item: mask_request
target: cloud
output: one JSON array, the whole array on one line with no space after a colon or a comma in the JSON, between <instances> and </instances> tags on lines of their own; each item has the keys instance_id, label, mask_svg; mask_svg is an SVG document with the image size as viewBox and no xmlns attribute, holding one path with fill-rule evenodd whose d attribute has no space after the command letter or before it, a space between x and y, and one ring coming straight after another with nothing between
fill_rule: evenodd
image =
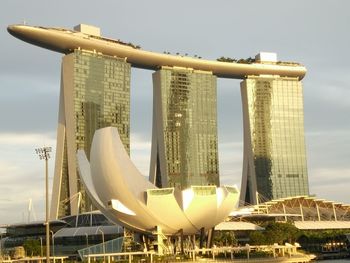
<instances>
[{"instance_id":1,"label":"cloud","mask_svg":"<svg viewBox=\"0 0 350 263\"><path fill-rule=\"evenodd\" d=\"M324 168L318 169L313 170L311 174L309 174L310 192L312 194L316 194L317 198L322 198L328 200L342 202L349 204L350 202L350 198L348 194L350 185L349 181L350 175L350 167L343 169L328 169Z\"/></svg>"},{"instance_id":2,"label":"cloud","mask_svg":"<svg viewBox=\"0 0 350 263\"><path fill-rule=\"evenodd\" d=\"M49 162L49 185L51 190L53 171L53 163L55 151L55 135L51 133L44 134L30 133L15 134L7 133L0 133L0 205L1 223L7 223L22 222L27 219L27 212L28 200L32 199L37 212L38 218L43 218L44 204L43 206L44 194L44 162L39 159L34 150L35 148L45 146L53 146L52 158Z\"/></svg>"},{"instance_id":3,"label":"cloud","mask_svg":"<svg viewBox=\"0 0 350 263\"><path fill-rule=\"evenodd\" d=\"M314 174L314 171L321 169L327 169L331 170L346 169L350 168L349 158L350 154L349 146L350 144L350 130L344 130L341 129L332 131L324 130L317 130L313 132L308 132L306 136L307 154L307 158L309 170L309 174Z\"/></svg>"},{"instance_id":4,"label":"cloud","mask_svg":"<svg viewBox=\"0 0 350 263\"><path fill-rule=\"evenodd\" d=\"M26 76L19 78L15 75L0 75L0 81L3 92L0 97L0 110L2 113L0 116L0 121L2 124L0 127L0 133L11 133L16 132L20 133L39 132L53 132L56 128L57 124L57 120L59 85L59 81L57 78L57 83L48 82L40 78L41 77L35 78Z\"/></svg>"},{"instance_id":5,"label":"cloud","mask_svg":"<svg viewBox=\"0 0 350 263\"><path fill-rule=\"evenodd\" d=\"M320 187L332 185L336 187L340 185L341 184L346 185L346 182L348 182L350 177L350 168L338 169L321 168L317 169L314 169L310 175L309 178L312 183L311 185L315 187Z\"/></svg>"},{"instance_id":6,"label":"cloud","mask_svg":"<svg viewBox=\"0 0 350 263\"><path fill-rule=\"evenodd\" d=\"M159 0L149 3L137 1L111 2L105 4L93 3L83 12L77 12L84 1L73 2L65 0L53 3L41 0L24 3L15 0L2 3L2 14L0 18L2 47L0 51L0 80L2 91L0 98L0 181L0 199L10 199L11 203L0 202L1 222L15 222L22 218L21 212L26 209L26 203L30 196L35 196L37 211L41 209L40 201L43 165L34 153L34 148L47 144L55 145L60 77L61 54L42 49L15 39L5 31L7 25L25 20L33 25L71 27L82 22L100 26L104 35L113 38L118 38L139 44L146 50L178 52L193 54L212 59L222 56L241 58L252 56L262 50L277 52L281 60L300 61L308 67L308 73L304 80L304 96L306 139L310 179L312 192L318 195L329 193L329 199L335 200L331 195L342 200L348 200L349 181L345 175L350 167L349 159L350 109L349 96L350 79L347 55L350 42L348 31L350 1L336 3L314 0L306 1L297 0L287 3L269 1L252 5L251 1L223 2L219 5L214 1L202 1L199 9L196 2L180 0L170 6ZM242 165L242 116L239 80L218 79L218 120L219 152L221 183L235 183L240 181ZM143 175L148 175L152 124L152 71L133 69L131 83L131 156ZM326 183L320 184L318 177L335 179ZM145 8L153 5L152 12L144 12ZM310 12L317 4L317 13ZM135 15L130 23L130 13ZM72 8L66 9L67 3ZM52 160L49 169L53 168ZM115 17L115 10L119 11ZM247 20L247 13L251 19Z\"/></svg>"},{"instance_id":7,"label":"cloud","mask_svg":"<svg viewBox=\"0 0 350 263\"><path fill-rule=\"evenodd\" d=\"M140 134L136 133L131 133L130 135L131 147L133 151L143 151L147 150L150 151L151 147L151 141L144 138L145 137Z\"/></svg>"},{"instance_id":8,"label":"cloud","mask_svg":"<svg viewBox=\"0 0 350 263\"><path fill-rule=\"evenodd\" d=\"M142 175L148 177L149 175L150 158L151 154L151 141L146 139L145 139L143 135L138 133L131 133L130 138L131 144L130 146L131 158L136 167L138 168Z\"/></svg>"},{"instance_id":9,"label":"cloud","mask_svg":"<svg viewBox=\"0 0 350 263\"><path fill-rule=\"evenodd\" d=\"M19 145L23 146L44 145L55 145L56 143L54 134L22 134L4 133L0 133L0 144L3 145L14 146Z\"/></svg>"},{"instance_id":10,"label":"cloud","mask_svg":"<svg viewBox=\"0 0 350 263\"><path fill-rule=\"evenodd\" d=\"M219 143L218 147L219 153L219 161L220 185L236 185L240 188L242 173L243 146L243 143L240 141L233 141L231 142Z\"/></svg>"}]
</instances>

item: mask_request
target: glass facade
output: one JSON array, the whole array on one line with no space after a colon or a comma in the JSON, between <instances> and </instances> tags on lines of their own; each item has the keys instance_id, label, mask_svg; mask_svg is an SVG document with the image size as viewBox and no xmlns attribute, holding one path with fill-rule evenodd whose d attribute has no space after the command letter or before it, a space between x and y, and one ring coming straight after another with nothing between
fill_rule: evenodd
<instances>
[{"instance_id":1,"label":"glass facade","mask_svg":"<svg viewBox=\"0 0 350 263\"><path fill-rule=\"evenodd\" d=\"M255 191L262 197L267 200L275 199L285 197L303 195L308 195L309 193L304 132L303 97L302 85L298 78L249 76L241 85L244 119L244 161L242 189L242 194L241 199L249 203L256 203Z\"/></svg>"},{"instance_id":2,"label":"glass facade","mask_svg":"<svg viewBox=\"0 0 350 263\"><path fill-rule=\"evenodd\" d=\"M74 51L74 88L75 92L74 103L74 109L76 125L76 137L77 149L84 149L89 160L91 144L95 130L108 126L117 127L122 141L128 153L130 152L129 132L130 124L130 65L123 60L88 52Z\"/></svg>"},{"instance_id":3,"label":"glass facade","mask_svg":"<svg viewBox=\"0 0 350 263\"><path fill-rule=\"evenodd\" d=\"M219 185L218 150L217 127L217 122L216 77L209 72L196 71L187 69L171 68L163 68L153 74L154 86L154 109L153 132L153 144L151 166L151 178L158 186L165 187L175 187L179 189L184 189L194 185Z\"/></svg>"},{"instance_id":4,"label":"glass facade","mask_svg":"<svg viewBox=\"0 0 350 263\"><path fill-rule=\"evenodd\" d=\"M63 201L70 198L72 194L69 190L70 176L68 167L70 163L69 158L75 158L75 154L76 150L83 149L89 159L91 145L94 133L98 129L110 126L117 127L122 141L128 153L130 152L130 140L129 136L130 122L130 64L121 59L87 51L75 50L74 53L67 55L62 65L63 71L71 73L63 76L65 85L63 92L73 94L71 99L66 93L64 97L64 102L66 121L73 116L72 128L67 123L63 154L62 167L62 178L59 198L60 202L59 206L58 217L70 214L70 203ZM82 198L80 206L82 212L91 210L91 203L85 192L82 184L80 183L79 176L74 176L78 179L77 186L77 192L81 192ZM75 142L74 149L74 156L69 156L69 145L67 145L67 139L70 135L66 133L72 133ZM71 88L73 92L66 90Z\"/></svg>"}]
</instances>

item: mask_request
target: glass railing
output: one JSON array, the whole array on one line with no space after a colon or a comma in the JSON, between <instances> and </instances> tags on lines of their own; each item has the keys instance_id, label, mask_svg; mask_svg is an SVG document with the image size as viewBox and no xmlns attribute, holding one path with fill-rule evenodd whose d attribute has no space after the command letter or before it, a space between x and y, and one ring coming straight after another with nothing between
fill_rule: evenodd
<instances>
[{"instance_id":1,"label":"glass railing","mask_svg":"<svg viewBox=\"0 0 350 263\"><path fill-rule=\"evenodd\" d=\"M168 195L173 193L174 189L175 188L164 188L162 189L150 189L148 190L148 194L153 195Z\"/></svg>"},{"instance_id":2,"label":"glass railing","mask_svg":"<svg viewBox=\"0 0 350 263\"><path fill-rule=\"evenodd\" d=\"M216 194L216 186L192 186L192 189L195 194L200 195L212 195Z\"/></svg>"},{"instance_id":3,"label":"glass railing","mask_svg":"<svg viewBox=\"0 0 350 263\"><path fill-rule=\"evenodd\" d=\"M122 251L123 244L124 240L124 237L120 237L100 244L95 245L78 250L79 255L82 261L84 260L86 256L93 254L99 254L114 253L118 253Z\"/></svg>"}]
</instances>

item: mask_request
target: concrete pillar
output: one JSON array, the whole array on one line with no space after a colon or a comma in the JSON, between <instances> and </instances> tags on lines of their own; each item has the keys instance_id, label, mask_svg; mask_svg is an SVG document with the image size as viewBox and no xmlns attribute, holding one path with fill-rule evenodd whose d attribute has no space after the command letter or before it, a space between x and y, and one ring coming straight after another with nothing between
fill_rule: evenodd
<instances>
[{"instance_id":1,"label":"concrete pillar","mask_svg":"<svg viewBox=\"0 0 350 263\"><path fill-rule=\"evenodd\" d=\"M301 202L299 205L300 207L300 211L302 219L303 222L304 220L304 216Z\"/></svg>"},{"instance_id":2,"label":"concrete pillar","mask_svg":"<svg viewBox=\"0 0 350 263\"><path fill-rule=\"evenodd\" d=\"M202 249L203 247L205 235L204 227L203 226L200 230L200 241L199 248Z\"/></svg>"},{"instance_id":3,"label":"concrete pillar","mask_svg":"<svg viewBox=\"0 0 350 263\"><path fill-rule=\"evenodd\" d=\"M334 220L337 221L337 216L334 203L332 205L333 208Z\"/></svg>"},{"instance_id":4,"label":"concrete pillar","mask_svg":"<svg viewBox=\"0 0 350 263\"><path fill-rule=\"evenodd\" d=\"M158 251L158 255L164 255L164 253L163 246L164 248L163 235L162 230L160 226L157 226L157 243Z\"/></svg>"},{"instance_id":5,"label":"concrete pillar","mask_svg":"<svg viewBox=\"0 0 350 263\"><path fill-rule=\"evenodd\" d=\"M318 217L318 221L321 221L319 207L317 203L316 204L316 208Z\"/></svg>"}]
</instances>

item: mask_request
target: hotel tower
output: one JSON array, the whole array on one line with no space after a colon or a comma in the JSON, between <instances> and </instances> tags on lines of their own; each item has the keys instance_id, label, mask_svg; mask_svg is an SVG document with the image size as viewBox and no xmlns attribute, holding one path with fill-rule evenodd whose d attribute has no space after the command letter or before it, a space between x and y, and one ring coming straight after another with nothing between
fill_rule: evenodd
<instances>
[{"instance_id":1,"label":"hotel tower","mask_svg":"<svg viewBox=\"0 0 350 263\"><path fill-rule=\"evenodd\" d=\"M241 191L241 201L251 204L256 204L260 199L264 201L279 198L309 194L306 154L304 134L303 91L301 81L296 77L286 77L275 75L261 75L257 76L251 75L241 82L241 91L243 111L244 137L244 148L243 173ZM262 63L278 63L273 53L261 54L256 57L256 61Z\"/></svg>"},{"instance_id":2,"label":"hotel tower","mask_svg":"<svg viewBox=\"0 0 350 263\"><path fill-rule=\"evenodd\" d=\"M56 158L51 207L51 218L57 218L67 215L88 211L95 209L92 205L79 178L76 160L76 153L78 149L84 149L89 159L91 143L95 130L108 126L117 127L124 146L128 153L130 148L129 134L130 124L130 64L124 60L94 52L75 49L72 53L64 56L62 60L60 101L59 106L59 118L57 136ZM88 31L92 34L99 35L98 28L84 26L84 28L76 28L76 30Z\"/></svg>"},{"instance_id":3,"label":"hotel tower","mask_svg":"<svg viewBox=\"0 0 350 263\"><path fill-rule=\"evenodd\" d=\"M172 67L164 67L153 74L154 93L153 97L154 101L153 106L153 130L152 149L150 171L150 180L159 187L175 187L182 190L194 185L219 185L218 147L217 130L217 120L216 77L211 72L201 71L191 69Z\"/></svg>"}]
</instances>

